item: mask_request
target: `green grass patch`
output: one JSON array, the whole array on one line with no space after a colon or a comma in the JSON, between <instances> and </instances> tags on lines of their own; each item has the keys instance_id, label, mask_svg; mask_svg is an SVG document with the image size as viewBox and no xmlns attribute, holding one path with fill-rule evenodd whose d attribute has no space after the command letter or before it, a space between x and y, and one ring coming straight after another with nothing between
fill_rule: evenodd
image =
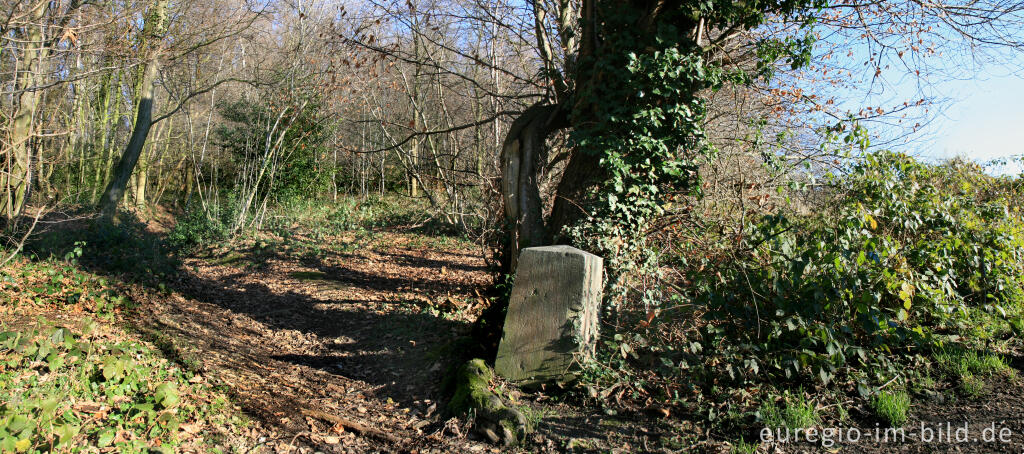
<instances>
[{"instance_id":1,"label":"green grass patch","mask_svg":"<svg viewBox=\"0 0 1024 454\"><path fill-rule=\"evenodd\" d=\"M908 390L914 394L922 394L926 392L935 390L939 386L939 381L932 375L931 368L925 368L923 372L914 374L909 377L907 381Z\"/></svg>"},{"instance_id":2,"label":"green grass patch","mask_svg":"<svg viewBox=\"0 0 1024 454\"><path fill-rule=\"evenodd\" d=\"M535 428L539 426L542 421L546 418L554 415L556 413L551 410L543 408L534 408L527 405L516 405L515 408L519 410L526 418L529 426ZM600 425L614 425L616 421L609 419L600 421Z\"/></svg>"},{"instance_id":3,"label":"green grass patch","mask_svg":"<svg viewBox=\"0 0 1024 454\"><path fill-rule=\"evenodd\" d=\"M898 391L894 392L881 392L873 396L871 400L871 407L877 416L885 422L891 427L901 427L907 422L910 404L910 398L909 394L903 391Z\"/></svg>"},{"instance_id":4,"label":"green grass patch","mask_svg":"<svg viewBox=\"0 0 1024 454\"><path fill-rule=\"evenodd\" d=\"M812 427L820 422L820 417L814 404L801 392L793 396L785 396L781 405L774 400L770 399L763 402L759 410L761 419L765 426L771 428L787 428L792 429Z\"/></svg>"},{"instance_id":5,"label":"green grass patch","mask_svg":"<svg viewBox=\"0 0 1024 454\"><path fill-rule=\"evenodd\" d=\"M985 381L982 379L972 374L967 374L960 377L960 391L966 396L970 398L978 398L985 394Z\"/></svg>"},{"instance_id":6,"label":"green grass patch","mask_svg":"<svg viewBox=\"0 0 1024 454\"><path fill-rule=\"evenodd\" d=\"M241 263L246 261L248 257L244 253L237 251L230 251L222 256L214 259L211 262L212 264L217 265L233 266Z\"/></svg>"},{"instance_id":7,"label":"green grass patch","mask_svg":"<svg viewBox=\"0 0 1024 454\"><path fill-rule=\"evenodd\" d=\"M1012 375L1013 371L999 355L988 353L980 353L974 350L956 349L951 348L942 350L934 354L934 358L940 370L950 379L958 382L960 391L968 397L975 398L985 394L985 378L996 375Z\"/></svg>"},{"instance_id":8,"label":"green grass patch","mask_svg":"<svg viewBox=\"0 0 1024 454\"><path fill-rule=\"evenodd\" d=\"M730 452L733 454L752 454L756 453L759 447L759 443L753 443L747 442L741 437L738 441L732 444Z\"/></svg>"}]
</instances>

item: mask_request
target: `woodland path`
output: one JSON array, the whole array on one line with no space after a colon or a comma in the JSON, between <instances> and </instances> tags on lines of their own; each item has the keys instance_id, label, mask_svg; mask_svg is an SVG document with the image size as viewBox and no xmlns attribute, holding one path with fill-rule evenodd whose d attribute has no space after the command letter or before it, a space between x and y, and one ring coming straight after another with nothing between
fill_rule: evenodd
<instances>
[{"instance_id":1,"label":"woodland path","mask_svg":"<svg viewBox=\"0 0 1024 454\"><path fill-rule=\"evenodd\" d=\"M252 421L241 435L256 452L504 452L470 434L468 422L445 415L441 384L448 366L465 357L472 323L487 304L486 292L494 283L483 253L472 244L452 238L391 231L361 231L326 237L294 230L284 236L270 235L184 257L154 285L119 285L137 305L117 318L165 352L168 357L226 391ZM718 433L687 420L647 414L643 409L606 415L592 400L585 406L540 392L523 396L512 388L505 390L538 428L516 452L732 452L728 441L736 435ZM843 443L829 448L806 444L762 446L760 452L1024 452L1024 394L1020 394L1024 355L1008 357L1017 377L992 383L988 393L978 399L915 400L907 427L970 420L975 434L991 423L1013 430L1012 443L935 444L910 440L906 443ZM867 408L850 408L851 425L870 432L874 423ZM51 319L71 322L82 314L57 312ZM126 280L149 271L141 264ZM102 267L86 266L102 273Z\"/></svg>"},{"instance_id":2,"label":"woodland path","mask_svg":"<svg viewBox=\"0 0 1024 454\"><path fill-rule=\"evenodd\" d=\"M487 304L485 293L494 280L479 248L460 240L395 231L355 232L324 238L296 230L284 238L271 237L183 259L170 291L159 297L148 291L138 319L142 329L155 331L177 340L183 358L195 358L202 370L228 386L233 397L265 432L265 449L278 452L501 452L471 435L465 421L444 416L441 384L448 365L461 356L473 321ZM719 435L685 424L672 428L642 412L613 416L565 402L552 402L542 393L518 396L517 403L531 412L538 431L519 452L731 452ZM935 444L909 440L905 443L844 443L829 448L807 444L762 446L768 452L1024 452L1024 402L1019 379L993 382L988 393L977 400L916 401L907 427L968 420L978 434L990 421L1013 430L1012 443ZM870 432L874 427L866 409L851 408L851 425ZM1010 364L1021 372L1024 360L1013 357ZM680 434L682 443L668 442Z\"/></svg>"},{"instance_id":3,"label":"woodland path","mask_svg":"<svg viewBox=\"0 0 1024 454\"><path fill-rule=\"evenodd\" d=\"M422 451L490 452L490 446L464 438L465 427L439 418L438 390L450 341L467 329L472 305L482 301L475 293L490 283L485 264L479 256L454 250L410 248L408 236L390 235L349 244L349 252L328 251L295 259L293 245L307 246L313 243L301 241L270 245L263 242L244 248L216 252L205 258L186 258L172 292L141 305L142 328L175 340L180 357L199 362L198 368L225 384L243 409L267 428L266 447L280 452L293 446L327 452Z\"/></svg>"},{"instance_id":4,"label":"woodland path","mask_svg":"<svg viewBox=\"0 0 1024 454\"><path fill-rule=\"evenodd\" d=\"M173 339L177 357L225 385L236 402L263 428L264 447L277 452L485 452L502 451L470 435L465 421L445 416L441 385L448 366L462 354L472 322L488 302L482 295L493 283L482 254L466 242L404 233L363 232L332 238L294 237L261 241L184 259L176 276L162 296L146 292L137 318L138 328L162 338ZM533 408L539 431L521 451L564 451L567 442L591 451L631 452L648 440L646 424L578 411L572 405L519 401ZM541 393L528 399L546 399Z\"/></svg>"}]
</instances>

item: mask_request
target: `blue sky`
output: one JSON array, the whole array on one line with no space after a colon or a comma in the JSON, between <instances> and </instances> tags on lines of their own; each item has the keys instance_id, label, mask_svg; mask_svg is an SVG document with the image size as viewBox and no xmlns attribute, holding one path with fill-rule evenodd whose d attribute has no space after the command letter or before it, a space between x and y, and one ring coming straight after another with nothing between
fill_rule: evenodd
<instances>
[{"instance_id":1,"label":"blue sky","mask_svg":"<svg viewBox=\"0 0 1024 454\"><path fill-rule=\"evenodd\" d=\"M1024 154L1024 77L1007 73L999 67L979 75L977 79L965 81L953 81L942 84L943 90L948 90L952 99L947 108L940 110L935 121L928 126L928 133L934 135L931 145L924 155L935 158L962 156L978 161L983 161L1015 155Z\"/></svg>"},{"instance_id":2,"label":"blue sky","mask_svg":"<svg viewBox=\"0 0 1024 454\"><path fill-rule=\"evenodd\" d=\"M985 163L997 159L1024 155L1024 54L1002 64L991 63L966 70L959 75L963 78L929 82L920 87L916 78L898 74L899 81L884 82L865 95L861 90L865 82L855 83L848 88L849 97L840 103L853 113L866 106L892 106L924 97L934 101L925 117L931 118L919 131L909 136L902 136L907 131L898 127L889 128L877 123L868 123L869 132L881 139L884 147L905 152L932 162L957 157L963 157L979 163ZM1008 166L990 167L989 172L995 174L1024 173L1024 166L1018 161ZM903 137L902 141L886 142L884 138L895 133ZM950 61L942 63L956 64Z\"/></svg>"},{"instance_id":3,"label":"blue sky","mask_svg":"<svg viewBox=\"0 0 1024 454\"><path fill-rule=\"evenodd\" d=\"M928 33L918 34L916 43L897 33L865 37L859 29L826 28L818 43L818 52L841 56L836 63L821 61L823 67L835 66L834 77L840 77L847 70L847 80L840 82L836 92L825 94L836 96L839 109L855 114L865 108L879 107L887 111L886 117L864 121L876 145L908 153L930 161L961 157L981 163L997 159L1024 155L1024 49L1012 46L980 45L965 40L958 32L938 23L927 26ZM972 34L992 41L1024 39L1024 31L1015 24L1024 19L1016 14L1007 19L1006 29L979 28ZM922 98L929 101L920 107L901 110L900 106L907 102L912 106ZM917 132L907 135L916 123L925 123ZM1005 169L991 173L1007 173ZM1015 171L1024 170L1017 164Z\"/></svg>"}]
</instances>

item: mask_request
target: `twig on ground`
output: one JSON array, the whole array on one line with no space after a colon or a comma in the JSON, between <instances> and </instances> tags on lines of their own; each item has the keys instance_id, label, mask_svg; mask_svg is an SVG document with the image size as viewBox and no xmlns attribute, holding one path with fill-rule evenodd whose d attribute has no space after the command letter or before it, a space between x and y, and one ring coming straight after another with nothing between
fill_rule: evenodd
<instances>
[{"instance_id":1,"label":"twig on ground","mask_svg":"<svg viewBox=\"0 0 1024 454\"><path fill-rule=\"evenodd\" d=\"M398 444L402 441L395 436L365 425L361 423L335 415L316 410L308 409L302 409L301 413L307 416L331 422L344 427L349 430L386 441L394 444Z\"/></svg>"}]
</instances>

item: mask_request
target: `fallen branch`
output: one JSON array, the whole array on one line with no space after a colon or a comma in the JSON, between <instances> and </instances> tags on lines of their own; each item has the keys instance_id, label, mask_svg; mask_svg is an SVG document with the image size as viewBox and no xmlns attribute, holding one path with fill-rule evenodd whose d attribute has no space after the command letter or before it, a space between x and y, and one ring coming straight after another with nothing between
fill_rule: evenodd
<instances>
[{"instance_id":1,"label":"fallen branch","mask_svg":"<svg viewBox=\"0 0 1024 454\"><path fill-rule=\"evenodd\" d=\"M402 440L392 435L355 421L331 414L316 410L304 409L300 412L307 416L331 422L344 428L361 434L379 439L395 444L399 444Z\"/></svg>"},{"instance_id":2,"label":"fallen branch","mask_svg":"<svg viewBox=\"0 0 1024 454\"><path fill-rule=\"evenodd\" d=\"M40 207L30 226L18 242L14 244L13 250L5 257L0 261L0 267L4 266L20 253L23 249L26 242L38 223L46 207Z\"/></svg>"}]
</instances>

